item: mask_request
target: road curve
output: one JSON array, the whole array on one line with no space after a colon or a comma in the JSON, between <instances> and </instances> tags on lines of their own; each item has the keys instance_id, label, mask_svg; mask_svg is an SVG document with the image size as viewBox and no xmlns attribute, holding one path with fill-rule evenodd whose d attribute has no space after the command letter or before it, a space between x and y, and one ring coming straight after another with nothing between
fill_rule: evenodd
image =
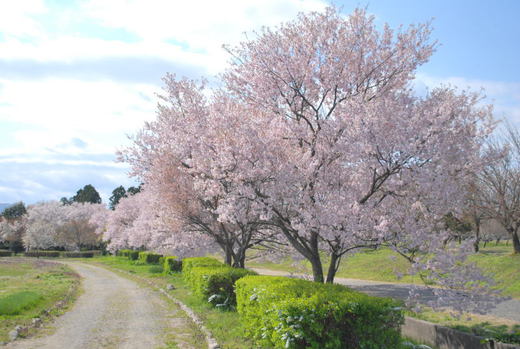
<instances>
[{"instance_id":1,"label":"road curve","mask_svg":"<svg viewBox=\"0 0 520 349\"><path fill-rule=\"evenodd\" d=\"M32 338L24 340L18 340L7 345L8 349L49 349L72 348L76 349L109 348L140 349L145 348L150 349L161 347L169 322L164 319L169 319L167 304L160 296L149 289L105 269L95 266L82 263L66 263L81 275L83 291L70 311L57 319L53 325L57 330L51 335L40 338Z\"/></svg>"}]
</instances>

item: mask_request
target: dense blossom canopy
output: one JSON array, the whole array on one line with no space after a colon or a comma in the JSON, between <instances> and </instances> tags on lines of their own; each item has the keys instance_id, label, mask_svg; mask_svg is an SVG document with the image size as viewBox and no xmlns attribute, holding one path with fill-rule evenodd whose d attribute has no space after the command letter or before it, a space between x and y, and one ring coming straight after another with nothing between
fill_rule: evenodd
<instances>
[{"instance_id":1,"label":"dense blossom canopy","mask_svg":"<svg viewBox=\"0 0 520 349\"><path fill-rule=\"evenodd\" d=\"M448 234L442 220L447 214L460 212L468 179L489 160L481 157L481 146L493 128L492 107L481 105L481 95L444 87L434 89L421 98L410 88L416 69L429 59L436 46L429 39L429 24L414 26L395 32L386 25L382 31L375 29L374 18L359 9L346 18L331 7L323 13L302 14L296 20L272 30L266 28L253 39L228 50L232 56L231 66L221 77L223 87L210 90L202 83L167 75L165 90L156 120L146 124L134 139L134 145L122 153L122 158L131 164L135 175L147 185L153 204L144 216L152 218L162 210L162 224L168 217L167 230L150 229L148 239L155 234L164 238L164 231L173 236L168 243L185 245L188 240L197 241L202 236L208 236L234 257L257 243L272 247L274 243L288 244L311 263L315 281L324 281L321 252L327 252L331 261L325 280L332 283L343 254L362 248L390 247L412 263L412 270L446 288L435 289L444 301L457 300L450 304L463 309L490 292L481 281L487 281L472 266L460 267L467 251L444 243ZM125 213L133 217L130 207ZM143 237L144 231L133 232Z\"/></svg>"}]
</instances>

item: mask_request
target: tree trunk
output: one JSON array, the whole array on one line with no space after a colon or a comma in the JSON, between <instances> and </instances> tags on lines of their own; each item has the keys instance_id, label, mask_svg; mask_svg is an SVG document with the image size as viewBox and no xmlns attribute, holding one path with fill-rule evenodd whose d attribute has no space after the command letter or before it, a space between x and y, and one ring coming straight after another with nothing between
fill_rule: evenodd
<instances>
[{"instance_id":1,"label":"tree trunk","mask_svg":"<svg viewBox=\"0 0 520 349\"><path fill-rule=\"evenodd\" d=\"M317 258L316 256L310 259L309 260L312 266L313 276L313 280L316 282L323 283L324 281L323 270L321 260L318 253Z\"/></svg>"},{"instance_id":2,"label":"tree trunk","mask_svg":"<svg viewBox=\"0 0 520 349\"><path fill-rule=\"evenodd\" d=\"M235 255L234 253L233 264L232 266L236 268L245 268L245 252L243 249L239 249Z\"/></svg>"},{"instance_id":3,"label":"tree trunk","mask_svg":"<svg viewBox=\"0 0 520 349\"><path fill-rule=\"evenodd\" d=\"M232 252L231 248L227 245L226 244L224 249L225 255L225 264L229 265L230 267L232 264Z\"/></svg>"},{"instance_id":4,"label":"tree trunk","mask_svg":"<svg viewBox=\"0 0 520 349\"><path fill-rule=\"evenodd\" d=\"M512 232L512 236L513 246L514 254L520 254L520 238L519 240L518 232Z\"/></svg>"},{"instance_id":5,"label":"tree trunk","mask_svg":"<svg viewBox=\"0 0 520 349\"><path fill-rule=\"evenodd\" d=\"M341 258L341 256L339 256L335 253L331 253L330 258L330 263L327 275L326 283L331 283L331 285L334 281L335 275L338 269Z\"/></svg>"},{"instance_id":6,"label":"tree trunk","mask_svg":"<svg viewBox=\"0 0 520 349\"><path fill-rule=\"evenodd\" d=\"M475 232L476 238L474 244L474 249L475 253L477 253L479 252L480 234L480 223L478 222L477 221L476 226Z\"/></svg>"}]
</instances>

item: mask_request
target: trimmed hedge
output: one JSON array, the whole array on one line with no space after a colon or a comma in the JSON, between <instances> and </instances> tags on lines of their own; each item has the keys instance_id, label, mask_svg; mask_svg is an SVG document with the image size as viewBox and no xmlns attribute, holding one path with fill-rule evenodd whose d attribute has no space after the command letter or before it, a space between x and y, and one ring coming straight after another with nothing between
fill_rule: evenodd
<instances>
[{"instance_id":1,"label":"trimmed hedge","mask_svg":"<svg viewBox=\"0 0 520 349\"><path fill-rule=\"evenodd\" d=\"M140 264L159 264L160 259L163 257L161 254L157 254L152 252L139 252L138 255L138 259Z\"/></svg>"},{"instance_id":2,"label":"trimmed hedge","mask_svg":"<svg viewBox=\"0 0 520 349\"><path fill-rule=\"evenodd\" d=\"M269 276L246 276L236 282L237 309L242 318L247 335L251 337L262 347L287 348L322 348L326 349L353 348L375 349L384 348L398 348L400 341L400 326L404 321L399 302L388 298L372 297L349 289L340 285L322 284L304 280Z\"/></svg>"},{"instance_id":3,"label":"trimmed hedge","mask_svg":"<svg viewBox=\"0 0 520 349\"><path fill-rule=\"evenodd\" d=\"M141 252L137 251L129 250L128 255L127 253L127 258L130 260L135 261L139 259L139 253Z\"/></svg>"},{"instance_id":4,"label":"trimmed hedge","mask_svg":"<svg viewBox=\"0 0 520 349\"><path fill-rule=\"evenodd\" d=\"M216 306L232 308L236 307L236 297L234 287L236 281L241 278L247 275L258 275L253 271L245 269L234 268L227 266L210 266L208 267L192 267L189 274L184 277L189 286L195 293L209 302Z\"/></svg>"},{"instance_id":5,"label":"trimmed hedge","mask_svg":"<svg viewBox=\"0 0 520 349\"><path fill-rule=\"evenodd\" d=\"M52 258L60 257L60 251L38 251L34 250L36 251L28 251L23 254L27 257L54 257Z\"/></svg>"},{"instance_id":6,"label":"trimmed hedge","mask_svg":"<svg viewBox=\"0 0 520 349\"><path fill-rule=\"evenodd\" d=\"M116 251L116 256L127 257L128 257L130 252L132 252L132 250L128 249L124 249Z\"/></svg>"},{"instance_id":7,"label":"trimmed hedge","mask_svg":"<svg viewBox=\"0 0 520 349\"><path fill-rule=\"evenodd\" d=\"M103 255L103 251L101 250L89 250L85 251L80 251L83 253L92 253L94 257L95 256L101 256Z\"/></svg>"},{"instance_id":8,"label":"trimmed hedge","mask_svg":"<svg viewBox=\"0 0 520 349\"><path fill-rule=\"evenodd\" d=\"M163 266L163 270L164 274L170 274L174 272L180 272L182 269L182 260L175 256L165 256L164 259Z\"/></svg>"},{"instance_id":9,"label":"trimmed hedge","mask_svg":"<svg viewBox=\"0 0 520 349\"><path fill-rule=\"evenodd\" d=\"M197 267L221 267L226 265L214 258L208 257L191 257L189 258L184 258L182 261L182 269L183 277L187 277L189 274L192 268Z\"/></svg>"},{"instance_id":10,"label":"trimmed hedge","mask_svg":"<svg viewBox=\"0 0 520 349\"><path fill-rule=\"evenodd\" d=\"M90 258L94 257L94 252L92 251L82 251L78 252L63 252L63 257L70 258Z\"/></svg>"},{"instance_id":11,"label":"trimmed hedge","mask_svg":"<svg viewBox=\"0 0 520 349\"><path fill-rule=\"evenodd\" d=\"M0 250L0 257L8 257L12 256L12 252L7 250Z\"/></svg>"}]
</instances>

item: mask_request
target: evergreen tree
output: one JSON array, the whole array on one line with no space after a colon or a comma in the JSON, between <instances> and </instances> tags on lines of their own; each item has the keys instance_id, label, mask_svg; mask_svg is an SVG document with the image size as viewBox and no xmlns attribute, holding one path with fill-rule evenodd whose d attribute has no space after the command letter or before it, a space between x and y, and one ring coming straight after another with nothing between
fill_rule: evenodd
<instances>
[{"instance_id":1,"label":"evergreen tree","mask_svg":"<svg viewBox=\"0 0 520 349\"><path fill-rule=\"evenodd\" d=\"M76 195L72 197L72 201L74 202L87 203L101 203L101 198L99 194L95 188L90 184L86 185L81 189L77 191Z\"/></svg>"}]
</instances>

